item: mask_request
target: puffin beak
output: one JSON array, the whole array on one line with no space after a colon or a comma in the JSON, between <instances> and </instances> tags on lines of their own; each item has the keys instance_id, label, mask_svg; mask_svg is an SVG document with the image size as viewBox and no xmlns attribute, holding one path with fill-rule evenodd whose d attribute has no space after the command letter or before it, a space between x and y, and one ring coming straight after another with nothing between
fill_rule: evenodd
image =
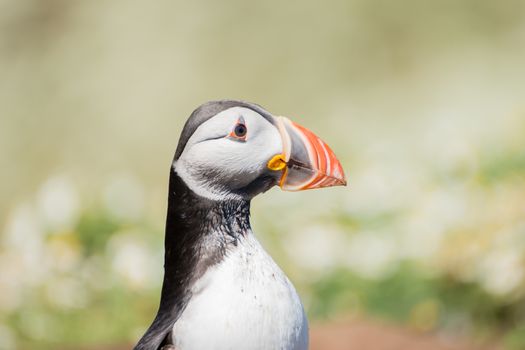
<instances>
[{"instance_id":1,"label":"puffin beak","mask_svg":"<svg viewBox=\"0 0 525 350\"><path fill-rule=\"evenodd\" d=\"M288 191L296 191L335 186L346 186L346 180L342 166L329 146L313 133L309 130L293 122L285 117L277 117L277 124L282 138L283 148L282 154L275 155L268 163L268 168L275 171L281 171L282 173L279 184L282 189Z\"/></svg>"}]
</instances>

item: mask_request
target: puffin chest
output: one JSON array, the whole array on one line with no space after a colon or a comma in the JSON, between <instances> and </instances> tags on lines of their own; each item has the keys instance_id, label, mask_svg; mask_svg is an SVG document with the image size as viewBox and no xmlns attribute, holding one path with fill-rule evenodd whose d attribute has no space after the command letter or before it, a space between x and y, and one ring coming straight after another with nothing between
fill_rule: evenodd
<instances>
[{"instance_id":1,"label":"puffin chest","mask_svg":"<svg viewBox=\"0 0 525 350\"><path fill-rule=\"evenodd\" d=\"M271 258L262 248L252 233L248 232L239 243L228 251L220 263L208 269L192 288L192 296L182 314L173 327L172 337L176 350L198 349L249 349L266 349L301 350L308 348L308 326L302 305L293 285Z\"/></svg>"}]
</instances>

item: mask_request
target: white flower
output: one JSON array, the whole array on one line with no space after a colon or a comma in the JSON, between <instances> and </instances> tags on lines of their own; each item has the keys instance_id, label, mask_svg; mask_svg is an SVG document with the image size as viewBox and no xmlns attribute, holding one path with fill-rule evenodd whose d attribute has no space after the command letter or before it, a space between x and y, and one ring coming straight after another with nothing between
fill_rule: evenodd
<instances>
[{"instance_id":1,"label":"white flower","mask_svg":"<svg viewBox=\"0 0 525 350\"><path fill-rule=\"evenodd\" d=\"M103 198L105 207L115 218L128 220L131 219L137 219L141 216L144 206L144 191L142 186L134 176L127 174L113 178L104 189Z\"/></svg>"},{"instance_id":2,"label":"white flower","mask_svg":"<svg viewBox=\"0 0 525 350\"><path fill-rule=\"evenodd\" d=\"M124 232L114 235L108 244L108 253L112 260L112 269L118 274L132 287L139 288L146 288L150 283L152 278L151 274L152 266L156 260L152 253L147 248L143 242L138 239L136 235L131 232Z\"/></svg>"},{"instance_id":3,"label":"white flower","mask_svg":"<svg viewBox=\"0 0 525 350\"><path fill-rule=\"evenodd\" d=\"M2 291L0 294L0 310L7 312L15 310L23 303L23 293L24 286L19 277L23 275L20 269L16 254L4 252L6 253L0 254L0 290Z\"/></svg>"},{"instance_id":4,"label":"white flower","mask_svg":"<svg viewBox=\"0 0 525 350\"><path fill-rule=\"evenodd\" d=\"M440 248L444 237L449 229L457 227L464 221L467 215L467 192L462 188L444 188L442 189L428 189L428 193L417 200L416 204L405 217L402 218L403 232L400 238L402 255L408 258L425 259L432 258Z\"/></svg>"},{"instance_id":5,"label":"white flower","mask_svg":"<svg viewBox=\"0 0 525 350\"><path fill-rule=\"evenodd\" d=\"M521 284L524 279L525 275L523 260L521 254L509 247L496 250L491 252L482 259L479 266L478 277L484 288L489 292L496 295L504 295L510 293Z\"/></svg>"},{"instance_id":6,"label":"white flower","mask_svg":"<svg viewBox=\"0 0 525 350\"><path fill-rule=\"evenodd\" d=\"M33 208L29 204L25 203L15 207L8 217L5 231L2 239L3 247L12 259L9 263L14 270L20 282L32 285L38 284L45 281L50 272L45 262L44 232Z\"/></svg>"},{"instance_id":7,"label":"white flower","mask_svg":"<svg viewBox=\"0 0 525 350\"><path fill-rule=\"evenodd\" d=\"M348 245L343 233L338 229L331 227L314 226L291 232L285 239L286 250L289 255L297 265L314 272L322 272L337 265L345 252Z\"/></svg>"},{"instance_id":8,"label":"white flower","mask_svg":"<svg viewBox=\"0 0 525 350\"><path fill-rule=\"evenodd\" d=\"M79 211L79 202L78 195L72 183L66 177L58 176L49 179L42 185L37 195L37 203L39 212L46 226L53 231L62 231L71 229L78 217Z\"/></svg>"},{"instance_id":9,"label":"white flower","mask_svg":"<svg viewBox=\"0 0 525 350\"><path fill-rule=\"evenodd\" d=\"M353 236L346 250L345 257L345 265L361 276L369 278L381 278L394 267L396 267L396 261L397 257L396 250L391 238L387 237L381 233L362 233Z\"/></svg>"},{"instance_id":10,"label":"white flower","mask_svg":"<svg viewBox=\"0 0 525 350\"><path fill-rule=\"evenodd\" d=\"M87 304L88 294L85 287L75 278L56 278L49 281L45 287L47 299L54 305L63 309L82 308Z\"/></svg>"}]
</instances>

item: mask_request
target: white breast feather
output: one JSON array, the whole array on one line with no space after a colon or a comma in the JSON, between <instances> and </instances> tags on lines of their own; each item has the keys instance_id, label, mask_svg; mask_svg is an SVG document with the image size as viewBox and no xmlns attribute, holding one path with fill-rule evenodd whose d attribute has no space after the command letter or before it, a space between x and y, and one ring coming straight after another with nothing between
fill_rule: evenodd
<instances>
[{"instance_id":1,"label":"white breast feather","mask_svg":"<svg viewBox=\"0 0 525 350\"><path fill-rule=\"evenodd\" d=\"M241 350L304 350L308 348L308 325L302 304L292 284L271 258L264 250L250 231L225 257L222 262L208 270L202 278L197 281L193 289L193 295L183 313L172 329L176 350Z\"/></svg>"}]
</instances>

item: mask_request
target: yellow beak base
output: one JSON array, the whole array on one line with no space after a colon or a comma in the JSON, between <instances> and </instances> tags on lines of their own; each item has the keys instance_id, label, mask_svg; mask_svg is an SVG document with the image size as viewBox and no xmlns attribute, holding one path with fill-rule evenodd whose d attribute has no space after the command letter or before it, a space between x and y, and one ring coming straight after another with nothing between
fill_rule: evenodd
<instances>
[{"instance_id":1,"label":"yellow beak base","mask_svg":"<svg viewBox=\"0 0 525 350\"><path fill-rule=\"evenodd\" d=\"M277 171L279 171L285 168L287 164L286 163L284 155L280 154L277 154L268 161L267 166L270 170Z\"/></svg>"}]
</instances>

